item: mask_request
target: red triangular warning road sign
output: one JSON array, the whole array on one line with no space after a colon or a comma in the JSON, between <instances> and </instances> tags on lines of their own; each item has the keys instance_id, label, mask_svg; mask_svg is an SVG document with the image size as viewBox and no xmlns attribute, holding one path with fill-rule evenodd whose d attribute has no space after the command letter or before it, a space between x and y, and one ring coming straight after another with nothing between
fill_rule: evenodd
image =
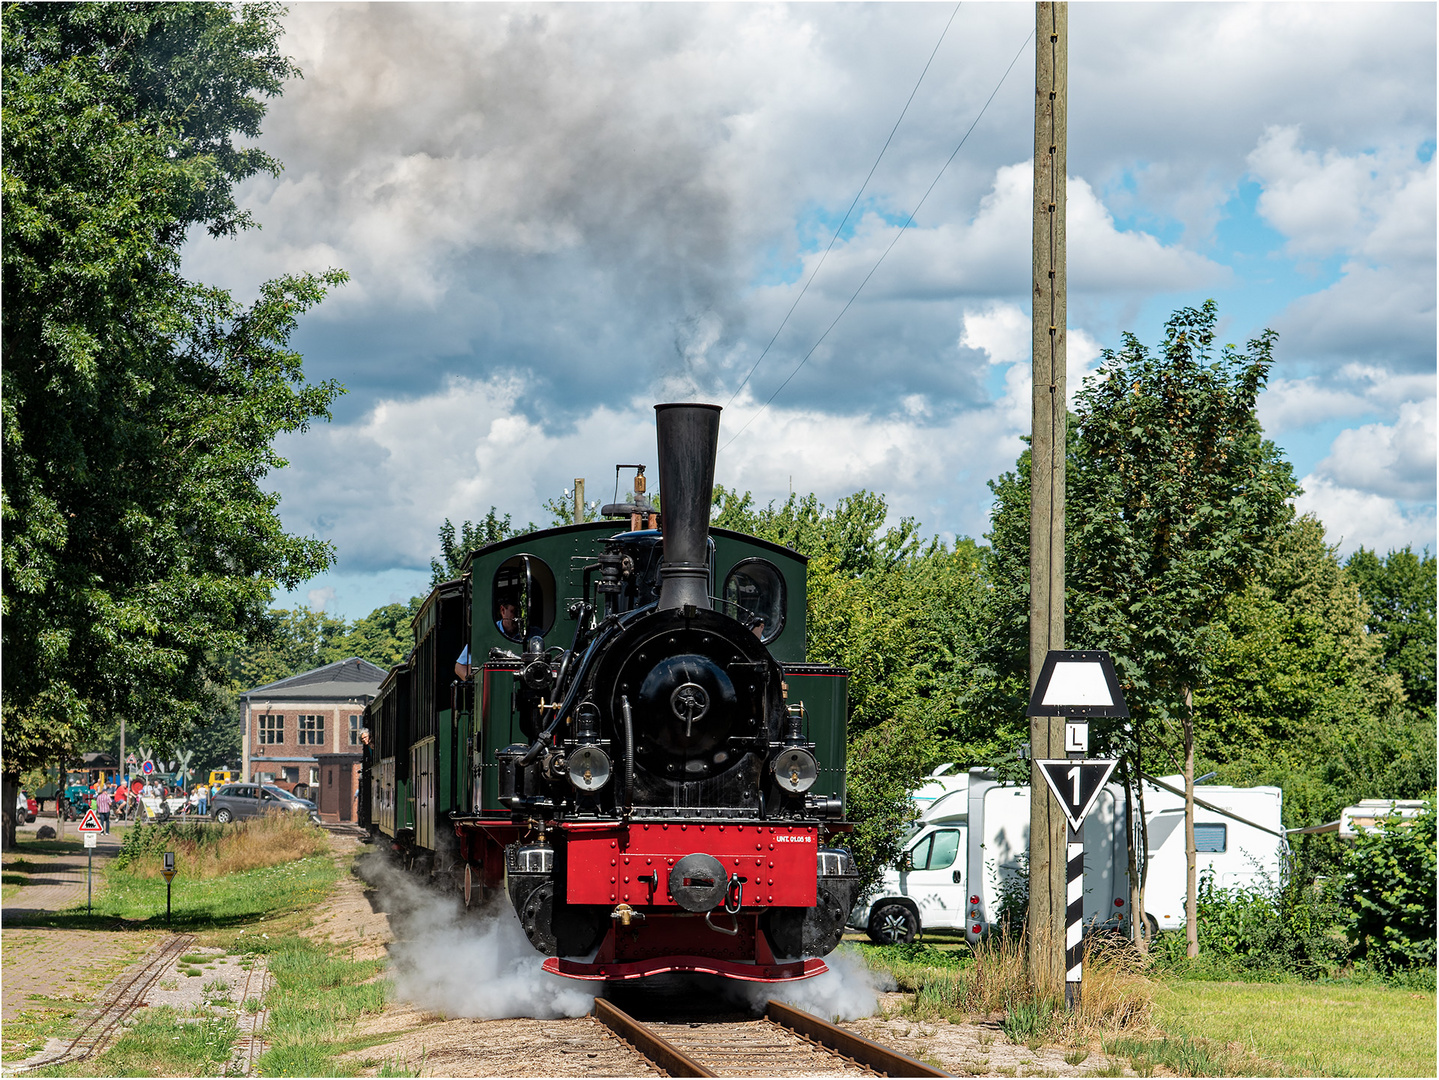
<instances>
[{"instance_id":1,"label":"red triangular warning road sign","mask_svg":"<svg viewBox=\"0 0 1439 1080\"><path fill-rule=\"evenodd\" d=\"M103 832L103 828L93 807L87 811L81 823L78 827L78 831L83 833L92 832L98 833Z\"/></svg>"}]
</instances>

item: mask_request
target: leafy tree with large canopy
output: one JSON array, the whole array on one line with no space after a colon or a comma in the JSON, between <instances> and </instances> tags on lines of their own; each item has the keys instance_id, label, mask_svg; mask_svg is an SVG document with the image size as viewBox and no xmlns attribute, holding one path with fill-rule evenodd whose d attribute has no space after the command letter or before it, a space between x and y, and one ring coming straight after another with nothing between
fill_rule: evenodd
<instances>
[{"instance_id":1,"label":"leafy tree with large canopy","mask_svg":"<svg viewBox=\"0 0 1439 1080\"><path fill-rule=\"evenodd\" d=\"M17 772L39 761L52 762L118 716L144 719L158 739L172 738L209 717L224 653L235 651L261 622L275 586L292 587L332 562L328 543L285 534L275 513L278 497L260 487L268 471L286 464L273 450L273 437L326 417L340 386L306 381L300 356L287 346L299 315L345 278L339 271L267 281L249 307L180 275L181 244L200 227L219 238L254 224L233 200L234 184L280 164L239 140L256 137L266 103L297 70L278 50L280 8L273 4L10 4L3 8L3 523L5 801ZM9 810L4 841L14 840Z\"/></svg>"},{"instance_id":2,"label":"leafy tree with large canopy","mask_svg":"<svg viewBox=\"0 0 1439 1080\"><path fill-rule=\"evenodd\" d=\"M1131 709L1131 723L1111 729L1110 740L1139 766L1143 736L1181 729L1186 796L1187 918L1190 956L1197 955L1196 868L1193 816L1195 694L1210 682L1213 653L1223 631L1219 618L1225 598L1243 588L1263 565L1271 539L1293 514L1289 501L1297 492L1291 468L1273 442L1264 438L1256 413L1257 396L1265 384L1277 335L1267 330L1241 350L1227 345L1214 356L1217 305L1210 299L1200 309L1182 308L1167 321L1162 349L1154 355L1132 334L1125 334L1121 351L1105 350L1099 372L1077 394L1075 470L1068 475L1066 578L1074 642L1108 650L1115 658Z\"/></svg>"},{"instance_id":3,"label":"leafy tree with large canopy","mask_svg":"<svg viewBox=\"0 0 1439 1080\"><path fill-rule=\"evenodd\" d=\"M1210 300L1199 309L1182 308L1166 322L1164 345L1154 354L1130 333L1119 351L1105 350L1100 369L1078 393L1067 449L1066 540L1066 626L1073 647L1107 650L1115 660L1131 714L1130 721L1092 724L1092 740L1119 756L1131 782L1137 781L1151 754L1182 750L1187 787L1194 778L1195 696L1210 684L1217 645L1224 640L1223 606L1264 568L1274 538L1293 516L1289 501L1297 492L1289 465L1263 433L1254 409L1271 364L1275 335L1267 330L1242 351L1227 345L1215 356L1216 305ZM1027 644L1028 468L1023 458L1020 470L997 480L990 566L994 581L987 608L994 634L980 650L989 689L975 699L1001 726L1022 717ZM1186 829L1190 854L1191 948L1195 889L1191 808ZM1132 882L1144 871L1131 865Z\"/></svg>"},{"instance_id":4,"label":"leafy tree with large canopy","mask_svg":"<svg viewBox=\"0 0 1439 1080\"><path fill-rule=\"evenodd\" d=\"M1295 827L1335 820L1343 807L1368 797L1419 798L1434 791L1434 719L1413 715L1404 700L1405 688L1399 673L1386 670L1385 651L1391 639L1365 626L1372 617L1351 567L1343 566L1316 518L1306 515L1295 518L1275 539L1264 573L1226 601L1221 617L1225 632L1211 663L1209 685L1196 696L1196 736L1204 769L1216 768L1223 783L1282 785L1286 826ZM1331 847L1329 857L1338 856L1337 837L1305 837L1305 844Z\"/></svg>"}]
</instances>

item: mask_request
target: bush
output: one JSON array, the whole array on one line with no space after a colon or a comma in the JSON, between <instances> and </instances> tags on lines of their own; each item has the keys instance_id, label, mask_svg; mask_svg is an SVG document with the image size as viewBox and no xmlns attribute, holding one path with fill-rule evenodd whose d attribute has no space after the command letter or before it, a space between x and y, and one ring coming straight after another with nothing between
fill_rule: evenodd
<instances>
[{"instance_id":1,"label":"bush","mask_svg":"<svg viewBox=\"0 0 1439 1080\"><path fill-rule=\"evenodd\" d=\"M1434 968L1436 957L1436 806L1431 798L1418 817L1406 820L1390 819L1379 822L1379 831L1359 837L1346 860L1348 878L1345 895L1350 911L1347 930L1357 956L1365 959L1383 974Z\"/></svg>"},{"instance_id":2,"label":"bush","mask_svg":"<svg viewBox=\"0 0 1439 1080\"><path fill-rule=\"evenodd\" d=\"M1007 935L1017 941L1027 930L1030 891L1029 854L1026 850L1017 856L1017 867L1004 872L993 863L985 863L998 897L995 912L987 934Z\"/></svg>"},{"instance_id":3,"label":"bush","mask_svg":"<svg viewBox=\"0 0 1439 1080\"><path fill-rule=\"evenodd\" d=\"M1197 964L1188 960L1183 934L1164 935L1153 948L1155 964L1194 975L1209 974L1219 977L1269 978L1291 976L1313 979L1328 975L1345 962L1350 950L1343 933L1345 917L1341 878L1317 873L1315 865L1304 859L1286 859L1281 882L1269 887L1229 889L1214 887L1212 874L1200 877L1197 905L1200 958Z\"/></svg>"},{"instance_id":4,"label":"bush","mask_svg":"<svg viewBox=\"0 0 1439 1080\"><path fill-rule=\"evenodd\" d=\"M177 868L191 878L212 878L227 874L282 864L329 851L326 833L298 815L283 813L266 815L225 826L207 822L190 821L135 825L126 835L112 865L134 877L159 878L163 865L162 854L169 851L175 854Z\"/></svg>"}]
</instances>

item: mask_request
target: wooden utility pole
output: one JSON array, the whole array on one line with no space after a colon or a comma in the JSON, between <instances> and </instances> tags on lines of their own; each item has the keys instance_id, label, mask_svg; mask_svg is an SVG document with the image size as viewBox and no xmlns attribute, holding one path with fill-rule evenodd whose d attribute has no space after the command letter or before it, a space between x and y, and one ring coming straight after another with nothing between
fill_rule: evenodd
<instances>
[{"instance_id":1,"label":"wooden utility pole","mask_svg":"<svg viewBox=\"0 0 1439 1080\"><path fill-rule=\"evenodd\" d=\"M576 477L573 482L573 523L577 524L585 522L585 479Z\"/></svg>"},{"instance_id":2,"label":"wooden utility pole","mask_svg":"<svg viewBox=\"0 0 1439 1080\"><path fill-rule=\"evenodd\" d=\"M1065 648L1064 508L1066 431L1065 203L1067 87L1067 3L1036 3L1036 49L1032 305L1032 406L1030 554L1030 682L1032 691L1048 651ZM1031 764L1029 952L1033 985L1057 996L1064 984L1067 822L1036 765ZM1031 717L1030 726L1031 760L1064 757L1064 717Z\"/></svg>"}]
</instances>

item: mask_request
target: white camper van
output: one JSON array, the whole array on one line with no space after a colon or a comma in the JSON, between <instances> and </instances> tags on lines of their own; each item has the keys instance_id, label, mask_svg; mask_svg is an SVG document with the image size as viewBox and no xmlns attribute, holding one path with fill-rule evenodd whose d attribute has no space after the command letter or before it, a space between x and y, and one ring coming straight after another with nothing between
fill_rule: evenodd
<instances>
[{"instance_id":1,"label":"white camper van","mask_svg":"<svg viewBox=\"0 0 1439 1080\"><path fill-rule=\"evenodd\" d=\"M1028 853L1030 786L1000 786L989 772L975 768L966 773L942 765L916 793L921 816L903 844L899 862L851 912L850 924L880 943L912 940L925 929L961 929L971 943L983 936L996 915L1006 883L1021 871ZM1211 873L1221 887L1251 886L1278 879L1283 840L1279 788L1239 788L1199 785L1195 796L1216 809L1196 806L1196 838L1199 874ZM1112 783L1103 790L1085 822L1084 918L1089 925L1115 925L1126 917L1129 898L1123 788ZM1183 829L1183 798L1170 791L1183 779L1171 777L1145 782L1145 807L1150 829L1150 861L1145 908L1152 931L1182 926L1186 874Z\"/></svg>"}]
</instances>

